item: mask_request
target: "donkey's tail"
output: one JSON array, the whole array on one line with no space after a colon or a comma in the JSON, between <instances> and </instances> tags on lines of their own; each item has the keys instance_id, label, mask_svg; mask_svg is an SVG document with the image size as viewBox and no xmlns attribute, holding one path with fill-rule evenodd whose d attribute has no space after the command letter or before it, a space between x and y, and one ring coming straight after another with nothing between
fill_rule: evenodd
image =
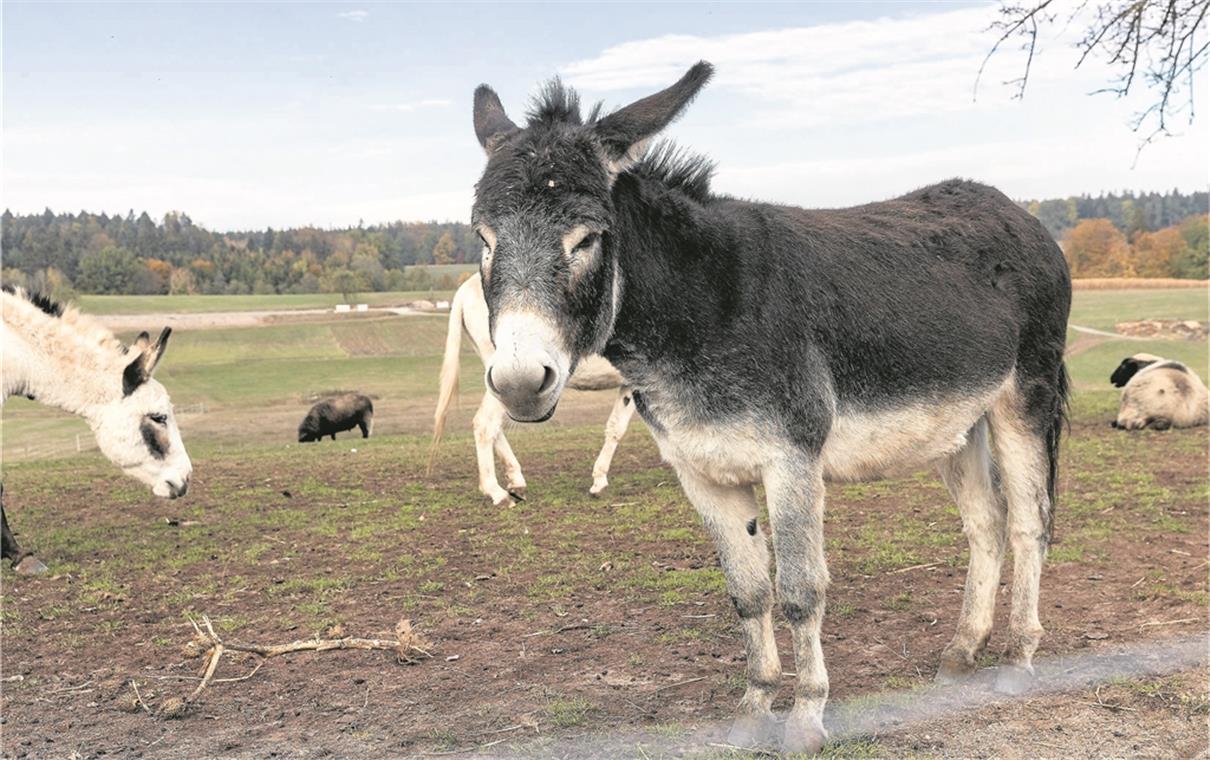
<instances>
[{"instance_id":1,"label":"donkey's tail","mask_svg":"<svg viewBox=\"0 0 1210 760\"><path fill-rule=\"evenodd\" d=\"M434 432L425 477L431 477L439 444L441 440L449 407L457 392L460 366L460 349L463 330L463 307L460 290L451 301L451 306L444 352L439 379L439 394L434 419Z\"/></svg>"},{"instance_id":2,"label":"donkey's tail","mask_svg":"<svg viewBox=\"0 0 1210 760\"><path fill-rule=\"evenodd\" d=\"M1049 508L1045 517L1045 526L1048 544L1053 534L1057 485L1059 470L1059 454L1061 438L1065 428L1069 428L1070 398L1070 380L1065 364L1060 361L1056 381L1056 394L1050 422L1046 432L1046 442L1049 467L1047 485Z\"/></svg>"}]
</instances>

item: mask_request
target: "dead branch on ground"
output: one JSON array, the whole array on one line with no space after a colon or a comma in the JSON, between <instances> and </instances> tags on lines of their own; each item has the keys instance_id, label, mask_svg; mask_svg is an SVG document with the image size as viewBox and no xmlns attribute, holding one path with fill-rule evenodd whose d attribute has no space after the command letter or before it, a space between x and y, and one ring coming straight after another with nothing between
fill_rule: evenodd
<instances>
[{"instance_id":1,"label":"dead branch on ground","mask_svg":"<svg viewBox=\"0 0 1210 760\"><path fill-rule=\"evenodd\" d=\"M196 633L189 646L204 653L205 663L201 680L195 689L185 698L168 698L162 702L156 712L158 716L168 718L182 717L210 684L243 681L253 677L269 658L296 652L309 651L319 652L352 649L393 651L399 663L412 664L432 656L426 649L429 645L412 627L409 620L402 618L396 626L394 639L357 638L353 637L304 639L282 644L265 645L225 640L216 632L208 616L203 616L200 626L196 620L189 619ZM254 655L260 658L252 670L243 676L214 679L222 656L228 652L239 652ZM140 696L139 704L148 709Z\"/></svg>"}]
</instances>

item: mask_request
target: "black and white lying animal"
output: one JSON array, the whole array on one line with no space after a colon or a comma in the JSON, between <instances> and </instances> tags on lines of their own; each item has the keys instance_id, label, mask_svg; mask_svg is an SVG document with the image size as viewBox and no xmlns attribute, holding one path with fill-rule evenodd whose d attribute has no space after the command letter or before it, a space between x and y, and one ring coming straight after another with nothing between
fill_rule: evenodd
<instances>
[{"instance_id":1,"label":"black and white lying animal","mask_svg":"<svg viewBox=\"0 0 1210 760\"><path fill-rule=\"evenodd\" d=\"M362 394L349 393L319 401L312 407L298 428L298 442L318 441L328 435L335 441L335 433L360 428L363 438L369 438L373 425L373 405L370 398Z\"/></svg>"},{"instance_id":2,"label":"black and white lying animal","mask_svg":"<svg viewBox=\"0 0 1210 760\"><path fill-rule=\"evenodd\" d=\"M481 269L495 349L485 381L515 421L548 420L580 359L599 352L623 373L638 409L715 541L746 641L748 682L730 742L764 746L779 739L784 751L816 751L827 739L822 720L828 689L820 636L828 574L824 554L823 520L825 480L860 480L935 465L960 507L972 554L956 635L941 657L941 676L970 673L991 631L1004 549L1011 544L1014 570L1008 650L1000 686L1018 689L1028 677L1043 630L1038 615L1039 578L1051 531L1060 434L1065 424L1068 384L1063 358L1071 285L1063 254L1039 222L998 191L972 182L952 180L889 201L845 209L816 211L718 196L710 188L711 163L648 142L680 114L712 75L704 61L667 89L613 112L581 115L577 95L556 81L546 86L519 127L486 84L474 92L474 128L488 161L477 186L471 221L484 243ZM791 628L797 676L794 704L780 732L770 709L783 677L771 617L775 598ZM776 578L769 573L769 540L758 524L757 484L766 491Z\"/></svg>"},{"instance_id":3,"label":"black and white lying animal","mask_svg":"<svg viewBox=\"0 0 1210 760\"><path fill-rule=\"evenodd\" d=\"M0 293L0 353L3 357L1 402L13 395L21 395L80 416L89 422L101 452L127 474L145 483L157 497L176 498L187 493L192 471L192 464L183 444L167 391L151 375L163 356L172 328L165 328L153 344L147 332L141 333L132 346L124 346L109 330L75 310L6 285ZM3 558L9 559L19 573L45 572L46 567L16 542L0 503L0 534Z\"/></svg>"},{"instance_id":4,"label":"black and white lying animal","mask_svg":"<svg viewBox=\"0 0 1210 760\"><path fill-rule=\"evenodd\" d=\"M1210 393L1200 377L1183 363L1144 353L1124 358L1109 378L1114 387L1123 388L1118 416L1112 423L1113 427L1126 430L1183 428L1207 425L1210 420Z\"/></svg>"}]
</instances>

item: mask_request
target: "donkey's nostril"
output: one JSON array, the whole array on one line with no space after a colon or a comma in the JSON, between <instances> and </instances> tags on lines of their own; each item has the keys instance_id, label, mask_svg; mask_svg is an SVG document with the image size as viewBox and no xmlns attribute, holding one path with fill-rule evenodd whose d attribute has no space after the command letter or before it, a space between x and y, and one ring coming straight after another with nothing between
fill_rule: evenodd
<instances>
[{"instance_id":1,"label":"donkey's nostril","mask_svg":"<svg viewBox=\"0 0 1210 760\"><path fill-rule=\"evenodd\" d=\"M489 367L486 373L486 383L489 389L495 394L499 395L499 391L496 386L493 380L492 373L492 369L493 368Z\"/></svg>"},{"instance_id":2,"label":"donkey's nostril","mask_svg":"<svg viewBox=\"0 0 1210 760\"><path fill-rule=\"evenodd\" d=\"M548 366L544 366L544 375L542 383L538 390L538 394L543 394L552 388L557 378L557 374L553 367Z\"/></svg>"}]
</instances>

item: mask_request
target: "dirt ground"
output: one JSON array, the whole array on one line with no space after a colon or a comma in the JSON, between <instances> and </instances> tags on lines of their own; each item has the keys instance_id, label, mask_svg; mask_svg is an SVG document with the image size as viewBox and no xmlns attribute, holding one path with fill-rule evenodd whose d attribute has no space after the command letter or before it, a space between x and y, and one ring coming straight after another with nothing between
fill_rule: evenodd
<instances>
[{"instance_id":1,"label":"dirt ground","mask_svg":"<svg viewBox=\"0 0 1210 760\"><path fill-rule=\"evenodd\" d=\"M195 453L198 481L187 502L152 502L132 485L115 487L116 475L98 458L8 467L6 486L12 523L52 567L52 575L30 580L4 570L0 748L4 757L392 757L433 755L601 757L743 756L721 744L727 718L743 690L743 649L712 547L642 429L622 443L606 497L595 501L584 493L601 428L584 426L514 436L530 482L529 500L500 514L476 498L467 437L448 441L433 479L424 479L425 441L403 437L339 442L321 450L216 448ZM1206 666L1208 531L1205 430L1122 435L1090 411L1076 420L1067 452L1056 542L1043 578L1041 693L1013 701L935 689L930 679L957 620L966 554L955 509L929 476L831 490L827 527L832 577L823 642L831 679L831 757L1193 757L1206 755L1209 695ZM144 712L131 683L152 712L196 687L201 660L182 651L202 613L230 640L268 644L320 635L381 636L408 617L429 642L430 659L401 665L387 652L303 653L272 659L248 680L213 683L184 717L171 719ZM1005 643L1010 562L986 665L994 666ZM254 657L229 655L217 676L238 678L252 670ZM784 663L791 663L787 630L777 633ZM787 675L779 709L789 704L793 680ZM1089 677L1080 662L1109 663Z\"/></svg>"}]
</instances>

